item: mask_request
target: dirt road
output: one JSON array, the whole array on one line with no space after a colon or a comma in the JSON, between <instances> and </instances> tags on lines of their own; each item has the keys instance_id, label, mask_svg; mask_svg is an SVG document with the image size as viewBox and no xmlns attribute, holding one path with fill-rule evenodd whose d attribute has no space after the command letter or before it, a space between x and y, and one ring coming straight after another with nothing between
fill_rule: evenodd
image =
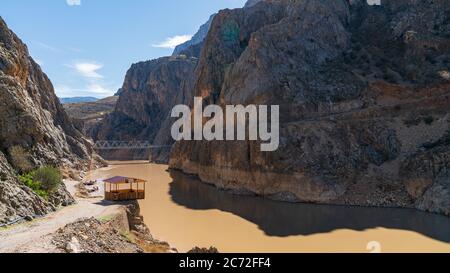
<instances>
[{"instance_id":1,"label":"dirt road","mask_svg":"<svg viewBox=\"0 0 450 273\"><path fill-rule=\"evenodd\" d=\"M114 214L121 207L117 205L112 205L108 206L101 202L103 198L85 199L78 199L76 204L62 209L37 220L30 222L17 225L4 229L0 229L0 253L39 253L56 252L55 248L51 243L51 239L49 235L68 224L72 223L81 218L88 218L93 217L100 218ZM74 196L75 190L75 186L77 182L71 181L65 183L69 191Z\"/></svg>"}]
</instances>

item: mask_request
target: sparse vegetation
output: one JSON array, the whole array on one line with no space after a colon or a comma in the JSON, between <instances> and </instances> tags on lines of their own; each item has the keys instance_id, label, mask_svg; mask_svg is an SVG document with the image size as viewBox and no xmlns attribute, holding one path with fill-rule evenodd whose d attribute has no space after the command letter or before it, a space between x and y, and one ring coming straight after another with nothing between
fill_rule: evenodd
<instances>
[{"instance_id":1,"label":"sparse vegetation","mask_svg":"<svg viewBox=\"0 0 450 273\"><path fill-rule=\"evenodd\" d=\"M21 182L31 189L38 195L43 198L46 199L48 198L48 194L46 191L42 190L40 183L34 180L33 175L33 173L27 173L29 174L21 175L19 178Z\"/></svg>"},{"instance_id":2,"label":"sparse vegetation","mask_svg":"<svg viewBox=\"0 0 450 273\"><path fill-rule=\"evenodd\" d=\"M425 123L425 124L430 125L432 125L434 121L434 117L432 116L427 116L423 119Z\"/></svg>"},{"instance_id":3,"label":"sparse vegetation","mask_svg":"<svg viewBox=\"0 0 450 273\"><path fill-rule=\"evenodd\" d=\"M192 249L187 253L192 254L215 254L219 253L218 249L214 247L206 248L202 248L196 247Z\"/></svg>"},{"instance_id":4,"label":"sparse vegetation","mask_svg":"<svg viewBox=\"0 0 450 273\"><path fill-rule=\"evenodd\" d=\"M428 115L420 114L422 115L415 116L411 116L405 120L404 119L404 124L408 126L409 127L413 126L417 126L421 124L432 125L436 120L436 118L432 115Z\"/></svg>"},{"instance_id":5,"label":"sparse vegetation","mask_svg":"<svg viewBox=\"0 0 450 273\"><path fill-rule=\"evenodd\" d=\"M114 215L106 215L101 217L100 217L96 220L98 220L102 223L104 223L112 221L115 217Z\"/></svg>"},{"instance_id":6,"label":"sparse vegetation","mask_svg":"<svg viewBox=\"0 0 450 273\"><path fill-rule=\"evenodd\" d=\"M33 166L30 161L28 152L23 148L20 146L14 146L9 149L9 153L12 165L21 174L29 172L33 169Z\"/></svg>"},{"instance_id":7,"label":"sparse vegetation","mask_svg":"<svg viewBox=\"0 0 450 273\"><path fill-rule=\"evenodd\" d=\"M19 176L20 181L35 192L36 194L45 199L47 199L50 194L55 191L62 182L62 175L58 169L50 166L45 166L26 174Z\"/></svg>"},{"instance_id":8,"label":"sparse vegetation","mask_svg":"<svg viewBox=\"0 0 450 273\"><path fill-rule=\"evenodd\" d=\"M126 241L130 243L134 243L135 244L136 242L135 237L129 232L121 232L120 234Z\"/></svg>"}]
</instances>

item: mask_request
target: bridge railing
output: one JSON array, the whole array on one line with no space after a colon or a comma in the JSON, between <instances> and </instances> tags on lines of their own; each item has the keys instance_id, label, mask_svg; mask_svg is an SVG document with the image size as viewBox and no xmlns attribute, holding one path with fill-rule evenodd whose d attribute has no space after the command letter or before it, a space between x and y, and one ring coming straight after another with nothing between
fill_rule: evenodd
<instances>
[{"instance_id":1,"label":"bridge railing","mask_svg":"<svg viewBox=\"0 0 450 273\"><path fill-rule=\"evenodd\" d=\"M157 149L170 148L173 146L169 145L152 145L152 143L148 141L98 141L94 143L93 148L96 150L114 150L129 149L127 150L134 149Z\"/></svg>"}]
</instances>

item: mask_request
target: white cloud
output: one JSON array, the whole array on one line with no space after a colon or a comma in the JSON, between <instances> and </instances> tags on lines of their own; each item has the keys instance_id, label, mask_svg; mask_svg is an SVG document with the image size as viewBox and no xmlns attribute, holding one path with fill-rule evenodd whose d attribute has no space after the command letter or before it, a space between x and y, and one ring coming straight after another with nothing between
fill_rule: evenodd
<instances>
[{"instance_id":1,"label":"white cloud","mask_svg":"<svg viewBox=\"0 0 450 273\"><path fill-rule=\"evenodd\" d=\"M59 85L55 86L55 91L58 97L71 97L86 96L101 97L105 97L112 96L115 92L113 91L118 89L111 88L102 84L98 83L92 83L80 88L74 88L70 86L66 85Z\"/></svg>"},{"instance_id":2,"label":"white cloud","mask_svg":"<svg viewBox=\"0 0 450 273\"><path fill-rule=\"evenodd\" d=\"M369 5L381 5L381 1L379 0L369 0L367 1Z\"/></svg>"},{"instance_id":3,"label":"white cloud","mask_svg":"<svg viewBox=\"0 0 450 273\"><path fill-rule=\"evenodd\" d=\"M81 0L66 0L66 3L70 6L80 6L81 4Z\"/></svg>"},{"instance_id":4,"label":"white cloud","mask_svg":"<svg viewBox=\"0 0 450 273\"><path fill-rule=\"evenodd\" d=\"M112 90L107 87L102 85L103 84L96 83L92 83L87 86L87 91L92 93L99 94L109 94L114 93Z\"/></svg>"},{"instance_id":5,"label":"white cloud","mask_svg":"<svg viewBox=\"0 0 450 273\"><path fill-rule=\"evenodd\" d=\"M176 46L181 44L191 39L192 37L192 35L181 35L177 36L167 38L164 42L163 42L156 44L151 45L154 47L161 48L165 48L174 49Z\"/></svg>"},{"instance_id":6,"label":"white cloud","mask_svg":"<svg viewBox=\"0 0 450 273\"><path fill-rule=\"evenodd\" d=\"M118 88L115 83L105 81L104 76L99 73L99 70L103 68L103 64L93 61L74 61L73 63L64 65L76 72L78 76L68 83L56 85L55 90L59 97L93 96L96 97L105 97L113 95Z\"/></svg>"},{"instance_id":7,"label":"white cloud","mask_svg":"<svg viewBox=\"0 0 450 273\"><path fill-rule=\"evenodd\" d=\"M103 78L103 76L96 71L100 70L103 66L103 65L98 63L90 62L78 62L73 65L68 66L73 68L79 73L83 76L89 78Z\"/></svg>"},{"instance_id":8,"label":"white cloud","mask_svg":"<svg viewBox=\"0 0 450 273\"><path fill-rule=\"evenodd\" d=\"M43 49L57 53L58 52L60 52L60 50L52 46L42 42L36 41L32 42L37 46Z\"/></svg>"},{"instance_id":9,"label":"white cloud","mask_svg":"<svg viewBox=\"0 0 450 273\"><path fill-rule=\"evenodd\" d=\"M83 49L75 47L67 47L68 50L76 53L82 53L83 51Z\"/></svg>"}]
</instances>

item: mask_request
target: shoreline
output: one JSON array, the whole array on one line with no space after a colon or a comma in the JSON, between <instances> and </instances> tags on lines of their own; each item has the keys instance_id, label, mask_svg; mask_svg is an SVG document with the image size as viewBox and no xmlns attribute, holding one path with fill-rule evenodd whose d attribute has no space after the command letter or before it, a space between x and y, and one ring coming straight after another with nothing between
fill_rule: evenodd
<instances>
[{"instance_id":1,"label":"shoreline","mask_svg":"<svg viewBox=\"0 0 450 273\"><path fill-rule=\"evenodd\" d=\"M77 204L60 209L56 212L30 222L14 225L6 229L0 229L0 252L55 253L178 253L177 249L185 254L194 246L207 247L214 244L222 253L238 249L245 252L269 250L277 252L283 249L289 252L320 251L334 242L338 245L351 236L354 240L351 247L339 248L330 248L330 251L346 251L365 252L365 242L378 238L386 251L396 252L412 242L420 243L424 252L433 249L447 251L444 241L429 236L414 229L386 225L376 221L372 224L368 224L364 231L340 224L328 232L315 232L302 236L301 232L294 227L287 237L279 234L276 230L271 233L265 228L278 226L269 225L263 220L266 216L259 217L253 203L234 194L223 195L227 192L202 181L196 181L200 186L187 183L181 184L168 181L170 170L147 161L110 162L108 167L96 169L86 174L84 181L116 175L133 175L148 179L152 182L151 194L147 200L130 202L108 202L103 200L101 189L90 198L83 198L77 194L79 181L65 181L68 191L76 198ZM289 203L258 197L255 202L261 205L268 205L269 212ZM228 238L240 238L248 247L241 248L215 237L217 232ZM180 194L192 197L190 189L195 193L207 194L195 203L183 203ZM220 224L230 222L235 229L239 227L240 232L236 233ZM167 194L169 183L177 196L175 201ZM176 227L182 222L186 224L186 229L180 234ZM318 204L317 209L326 213L330 206ZM244 206L227 206L227 200ZM241 233L252 235L241 239ZM221 201L217 204L213 202L218 196ZM402 209L402 211L421 211L414 209ZM52 222L58 226L47 229ZM281 217L280 222L292 220ZM167 213L172 216L168 219L164 218ZM204 191L196 192L207 187L212 187ZM304 210L300 204L300 216ZM101 248L103 244L111 247ZM206 231L212 228L215 232Z\"/></svg>"},{"instance_id":2,"label":"shoreline","mask_svg":"<svg viewBox=\"0 0 450 273\"><path fill-rule=\"evenodd\" d=\"M0 228L0 253L16 253L20 252L31 253L57 253L92 252L88 249L83 249L79 247L72 249L73 241L79 241L87 235L71 231L68 243L59 240L55 245L55 237L60 237L74 226L92 225L92 223L100 234L106 230L109 231L109 239L117 241L128 241L129 246L136 246L128 248L130 253L173 253L178 252L168 244L154 239L139 213L140 209L137 201L125 202L107 202L103 200L103 193L100 189L95 196L89 197L80 193L81 186L88 176L98 168L86 173L80 180L66 179L63 182L71 196L75 199L75 203L67 206L61 206L55 211L29 221L24 218L16 221L10 225L6 225ZM122 247L115 249L109 247L100 252L118 253L123 251ZM99 234L97 234L88 240L95 244Z\"/></svg>"}]
</instances>

